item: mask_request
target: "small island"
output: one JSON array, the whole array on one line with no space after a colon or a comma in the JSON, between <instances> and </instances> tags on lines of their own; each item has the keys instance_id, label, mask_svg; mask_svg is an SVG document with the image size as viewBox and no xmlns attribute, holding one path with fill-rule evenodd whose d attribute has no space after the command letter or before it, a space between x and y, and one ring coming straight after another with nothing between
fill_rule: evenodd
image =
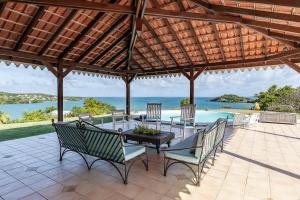
<instances>
[{"instance_id":1,"label":"small island","mask_svg":"<svg viewBox=\"0 0 300 200\"><path fill-rule=\"evenodd\" d=\"M38 93L16 93L0 92L0 104L23 104L38 103L42 103L46 101L57 101L57 96L53 95ZM64 100L67 101L78 101L83 99L80 97L64 97Z\"/></svg>"},{"instance_id":2,"label":"small island","mask_svg":"<svg viewBox=\"0 0 300 200\"><path fill-rule=\"evenodd\" d=\"M220 102L235 103L253 103L255 102L254 99L247 97L242 97L237 95L231 94L227 94L211 99L210 101L216 102Z\"/></svg>"}]
</instances>

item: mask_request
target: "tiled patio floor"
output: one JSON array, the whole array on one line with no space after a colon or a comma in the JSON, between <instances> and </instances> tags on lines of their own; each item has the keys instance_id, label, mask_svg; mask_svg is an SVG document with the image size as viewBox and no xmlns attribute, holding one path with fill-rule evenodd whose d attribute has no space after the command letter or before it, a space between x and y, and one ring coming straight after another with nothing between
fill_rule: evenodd
<instances>
[{"instance_id":1,"label":"tiled patio floor","mask_svg":"<svg viewBox=\"0 0 300 200\"><path fill-rule=\"evenodd\" d=\"M208 200L212 199L223 200L233 200L237 199L250 200L254 199L273 200L300 200L300 127L291 125L269 124L259 124L255 127L244 129L228 130L225 149L224 153L219 153L214 166L208 164L201 182L201 186L194 186L190 180L192 174L182 166L178 165L170 169L167 177L162 176L162 164L161 159L152 149L150 159L150 169L147 173L140 162L134 166L129 177L129 184L124 186L116 171L104 162L98 162L92 170L88 171L80 156L70 153L65 156L62 162L58 162L58 142L55 134L50 134L5 142L0 143L0 199L26 199L30 200L43 199L55 199L84 200L88 199L107 200L137 199L146 200L150 199L157 200L179 199L190 200Z\"/></svg>"}]
</instances>

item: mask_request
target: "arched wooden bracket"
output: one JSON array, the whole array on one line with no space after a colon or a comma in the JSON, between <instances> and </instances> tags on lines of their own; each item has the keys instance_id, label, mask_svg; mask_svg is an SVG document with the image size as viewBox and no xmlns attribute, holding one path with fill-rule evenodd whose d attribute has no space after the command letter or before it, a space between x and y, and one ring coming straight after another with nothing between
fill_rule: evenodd
<instances>
[{"instance_id":1,"label":"arched wooden bracket","mask_svg":"<svg viewBox=\"0 0 300 200\"><path fill-rule=\"evenodd\" d=\"M300 73L300 66L295 63L290 61L290 60L286 58L283 58L279 59L282 63L287 65L294 70L299 73Z\"/></svg>"},{"instance_id":2,"label":"arched wooden bracket","mask_svg":"<svg viewBox=\"0 0 300 200\"><path fill-rule=\"evenodd\" d=\"M64 64L61 62L58 63L58 66L56 66L51 63L47 61L41 60L41 63L46 66L49 71L56 77L58 78L60 75L61 73L62 78L65 78L71 71L75 69L75 66L66 68L65 70L64 68ZM61 72L59 72L59 66L61 66Z\"/></svg>"},{"instance_id":3,"label":"arched wooden bracket","mask_svg":"<svg viewBox=\"0 0 300 200\"><path fill-rule=\"evenodd\" d=\"M208 67L204 67L202 68L197 71L194 70L194 69L189 72L187 72L184 70L182 70L182 74L188 79L191 81L193 81L197 79L207 68Z\"/></svg>"}]
</instances>

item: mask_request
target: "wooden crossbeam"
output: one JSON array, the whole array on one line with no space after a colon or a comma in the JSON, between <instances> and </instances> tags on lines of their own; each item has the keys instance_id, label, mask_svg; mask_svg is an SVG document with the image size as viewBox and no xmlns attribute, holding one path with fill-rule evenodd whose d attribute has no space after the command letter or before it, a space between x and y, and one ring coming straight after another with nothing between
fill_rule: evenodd
<instances>
[{"instance_id":1,"label":"wooden crossbeam","mask_svg":"<svg viewBox=\"0 0 300 200\"><path fill-rule=\"evenodd\" d=\"M116 46L117 44L126 39L130 36L131 32L132 31L128 31L124 34L110 45L110 46L98 55L97 55L93 61L88 64L94 65L92 64L94 64L104 56Z\"/></svg>"},{"instance_id":2,"label":"wooden crossbeam","mask_svg":"<svg viewBox=\"0 0 300 200\"><path fill-rule=\"evenodd\" d=\"M287 65L294 70L299 73L300 73L300 66L293 62L292 63L289 59L283 58L278 59L283 63Z\"/></svg>"},{"instance_id":3,"label":"wooden crossbeam","mask_svg":"<svg viewBox=\"0 0 300 200\"><path fill-rule=\"evenodd\" d=\"M165 68L166 68L165 64L164 64L153 50L148 44L142 37L138 37L138 40L142 42L143 44L150 52L155 58L158 63Z\"/></svg>"},{"instance_id":4,"label":"wooden crossbeam","mask_svg":"<svg viewBox=\"0 0 300 200\"><path fill-rule=\"evenodd\" d=\"M29 23L25 28L25 29L21 35L21 36L14 46L14 50L16 50L20 48L23 43L27 38L28 36L31 32L33 28L34 27L35 27L39 20L42 16L43 15L46 8L47 7L42 6L38 8L36 12L32 17L31 21Z\"/></svg>"},{"instance_id":5,"label":"wooden crossbeam","mask_svg":"<svg viewBox=\"0 0 300 200\"><path fill-rule=\"evenodd\" d=\"M147 20L143 20L143 23L151 33L157 41L158 43L162 48L173 63L177 66L179 66L178 62L176 60L173 55L172 55L168 49L157 34L153 29L149 23L148 24Z\"/></svg>"},{"instance_id":6,"label":"wooden crossbeam","mask_svg":"<svg viewBox=\"0 0 300 200\"><path fill-rule=\"evenodd\" d=\"M208 59L207 58L206 54L199 39L199 37L198 37L192 24L190 21L187 21L187 24L189 28L196 43L197 47L199 47L200 52L204 61L206 62L204 63L209 63ZM186 10L181 0L177 0L177 4L179 5L181 11L186 11Z\"/></svg>"},{"instance_id":7,"label":"wooden crossbeam","mask_svg":"<svg viewBox=\"0 0 300 200\"><path fill-rule=\"evenodd\" d=\"M88 48L84 50L82 54L75 60L75 62L79 62L95 48L102 42L113 32L121 25L122 25L127 18L126 14L125 16L124 14L119 20L110 26L110 28L106 31L98 38L93 42L91 44Z\"/></svg>"},{"instance_id":8,"label":"wooden crossbeam","mask_svg":"<svg viewBox=\"0 0 300 200\"><path fill-rule=\"evenodd\" d=\"M241 2L254 3L258 3L271 5L275 5L291 7L299 8L300 6L300 2L296 0L237 0L235 1Z\"/></svg>"},{"instance_id":9,"label":"wooden crossbeam","mask_svg":"<svg viewBox=\"0 0 300 200\"><path fill-rule=\"evenodd\" d=\"M65 28L71 21L78 12L77 10L73 9L70 13L65 19L62 23L53 34L50 38L41 49L38 54L41 55L43 55L45 52L56 39L62 32Z\"/></svg>"},{"instance_id":10,"label":"wooden crossbeam","mask_svg":"<svg viewBox=\"0 0 300 200\"><path fill-rule=\"evenodd\" d=\"M178 46L185 57L185 58L190 64L194 64L193 63L190 57L184 47L181 41L178 37L177 34L168 20L164 18L163 21L166 25L168 29L171 33L172 37L174 37L174 39L175 39ZM159 8L159 4L158 4L157 0L152 0L152 2L155 8Z\"/></svg>"}]
</instances>

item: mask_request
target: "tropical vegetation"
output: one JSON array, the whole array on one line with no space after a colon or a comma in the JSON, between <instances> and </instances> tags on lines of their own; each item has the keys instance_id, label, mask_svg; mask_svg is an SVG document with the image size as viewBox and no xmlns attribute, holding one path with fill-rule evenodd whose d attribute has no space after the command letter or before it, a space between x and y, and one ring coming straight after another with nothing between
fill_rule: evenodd
<instances>
[{"instance_id":1,"label":"tropical vegetation","mask_svg":"<svg viewBox=\"0 0 300 200\"><path fill-rule=\"evenodd\" d=\"M6 124L10 121L10 117L9 113L0 111L0 124Z\"/></svg>"},{"instance_id":2,"label":"tropical vegetation","mask_svg":"<svg viewBox=\"0 0 300 200\"><path fill-rule=\"evenodd\" d=\"M22 104L37 103L41 103L47 101L55 101L57 100L57 96L53 95L38 93L16 93L0 92L0 104ZM78 101L82 99L81 97L64 97L64 100L69 101Z\"/></svg>"},{"instance_id":3,"label":"tropical vegetation","mask_svg":"<svg viewBox=\"0 0 300 200\"><path fill-rule=\"evenodd\" d=\"M237 103L254 103L254 100L252 98L244 97L232 94L225 94L223 95L212 99L209 101L220 102Z\"/></svg>"},{"instance_id":4,"label":"tropical vegetation","mask_svg":"<svg viewBox=\"0 0 300 200\"><path fill-rule=\"evenodd\" d=\"M183 98L185 99L181 99L180 104L183 105L189 104L190 102L189 98Z\"/></svg>"},{"instance_id":5,"label":"tropical vegetation","mask_svg":"<svg viewBox=\"0 0 300 200\"><path fill-rule=\"evenodd\" d=\"M294 88L290 86L278 87L277 85L273 85L265 91L260 93L256 94L256 101L259 105L261 110L266 110L282 112L300 112L300 87L296 88Z\"/></svg>"}]
</instances>

